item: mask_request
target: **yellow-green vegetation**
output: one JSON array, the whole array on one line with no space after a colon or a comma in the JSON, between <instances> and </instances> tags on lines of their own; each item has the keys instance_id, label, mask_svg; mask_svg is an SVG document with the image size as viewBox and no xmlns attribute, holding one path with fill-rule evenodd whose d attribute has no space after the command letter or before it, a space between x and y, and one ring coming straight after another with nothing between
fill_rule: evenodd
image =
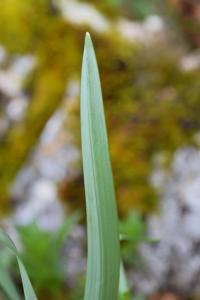
<instances>
[{"instance_id":1,"label":"yellow-green vegetation","mask_svg":"<svg viewBox=\"0 0 200 300\"><path fill-rule=\"evenodd\" d=\"M199 69L189 72L184 72L179 65L180 57L174 44L166 46L158 45L144 49L126 45L113 39L107 40L96 38L97 56L100 60L102 82L106 108L110 137L111 151L120 212L123 216L133 207L137 207L144 212L148 212L155 208L157 203L157 196L154 190L150 187L149 178L152 168L152 158L154 154L165 151L166 157L167 166L171 155L178 147L189 144L196 145L193 136L199 129L200 123L198 115L199 98L198 93L198 84L200 77ZM72 200L75 207L84 201L79 197L83 194L81 188L82 182L80 177L75 181L64 185L65 194ZM78 116L77 107L74 105L74 113Z\"/></svg>"},{"instance_id":2,"label":"yellow-green vegetation","mask_svg":"<svg viewBox=\"0 0 200 300\"><path fill-rule=\"evenodd\" d=\"M10 53L16 54L33 53L38 58L37 67L27 86L31 101L25 119L22 123L13 126L1 142L0 153L0 185L1 203L6 199L9 186L20 167L36 142L46 122L52 114L61 101L66 88L67 80L72 72L79 73L81 62L81 48L82 34L61 19L60 15L51 5L51 1L45 1L41 0L37 1L27 0L18 1L12 0L7 0L0 3L0 42L7 48Z\"/></svg>"},{"instance_id":3,"label":"yellow-green vegetation","mask_svg":"<svg viewBox=\"0 0 200 300\"><path fill-rule=\"evenodd\" d=\"M146 213L155 207L157 198L148 181L152 166L152 155L160 151L167 151L171 153L179 146L194 142L193 134L200 129L199 108L199 89L200 73L199 69L185 73L179 66L179 56L174 43L169 41L164 47L158 44L147 48L131 44L114 32L103 36L93 33L97 56L99 62L104 96L112 158L120 213L124 214L131 208L136 206ZM0 203L8 203L7 198L10 184L15 177L17 172L37 141L40 134L46 122L60 103L64 94L67 83L71 75L80 74L82 47L85 29L68 24L60 15L52 5L50 0L5 0L0 2L0 43L4 45L11 54L33 53L38 59L37 66L32 77L27 80L26 88L31 98L25 119L22 123L15 124L9 131L0 145ZM81 175L77 180L63 183L62 196L72 206L79 206L83 195ZM74 129L74 135L79 146L79 109L77 104L69 110L73 116L74 124L69 124L69 128Z\"/></svg>"}]
</instances>

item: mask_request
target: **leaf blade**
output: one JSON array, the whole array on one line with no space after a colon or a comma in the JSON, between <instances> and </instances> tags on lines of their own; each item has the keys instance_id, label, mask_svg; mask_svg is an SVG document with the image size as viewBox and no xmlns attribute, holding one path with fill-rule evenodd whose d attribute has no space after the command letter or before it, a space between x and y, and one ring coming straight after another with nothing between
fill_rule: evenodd
<instances>
[{"instance_id":1,"label":"leaf blade","mask_svg":"<svg viewBox=\"0 0 200 300\"><path fill-rule=\"evenodd\" d=\"M82 147L84 178L87 216L88 236L88 255L87 274L85 294L85 300L104 300L117 299L119 279L119 240L117 214L115 195L110 159L103 104L100 81L96 59L90 35L86 34L83 60L81 86L81 127Z\"/></svg>"},{"instance_id":2,"label":"leaf blade","mask_svg":"<svg viewBox=\"0 0 200 300\"><path fill-rule=\"evenodd\" d=\"M33 289L27 273L23 263L22 260L21 260L16 247L15 246L13 242L7 234L7 233L0 228L0 242L1 242L16 256L18 264L20 271L25 298L25 300L37 300L37 298Z\"/></svg>"},{"instance_id":3,"label":"leaf blade","mask_svg":"<svg viewBox=\"0 0 200 300\"><path fill-rule=\"evenodd\" d=\"M131 296L130 289L126 275L124 267L122 260L121 259L120 266L120 274L119 291L119 300L131 300Z\"/></svg>"},{"instance_id":4,"label":"leaf blade","mask_svg":"<svg viewBox=\"0 0 200 300\"><path fill-rule=\"evenodd\" d=\"M21 300L21 299L15 286L8 272L2 267L0 267L0 285L5 294L7 295L10 300Z\"/></svg>"}]
</instances>

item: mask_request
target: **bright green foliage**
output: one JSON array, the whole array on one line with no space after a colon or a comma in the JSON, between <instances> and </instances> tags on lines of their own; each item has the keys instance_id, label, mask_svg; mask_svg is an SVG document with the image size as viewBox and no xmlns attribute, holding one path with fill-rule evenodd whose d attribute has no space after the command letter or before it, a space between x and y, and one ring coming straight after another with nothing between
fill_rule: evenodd
<instances>
[{"instance_id":1,"label":"bright green foliage","mask_svg":"<svg viewBox=\"0 0 200 300\"><path fill-rule=\"evenodd\" d=\"M18 228L19 235L23 246L22 254L22 258L27 268L28 273L31 279L38 294L46 294L50 300L50 295L58 298L58 295L62 289L63 290L65 283L65 275L64 265L61 256L62 249L73 226L77 222L79 218L78 214L74 214L66 219L63 225L55 232L48 232L39 228L35 223L31 224L27 226Z\"/></svg>"},{"instance_id":2,"label":"bright green foliage","mask_svg":"<svg viewBox=\"0 0 200 300\"><path fill-rule=\"evenodd\" d=\"M87 224L88 232L88 255L87 274L85 294L85 300L116 300L118 295L119 273L119 242L117 214L114 189L106 129L103 106L102 96L97 64L91 40L89 34L86 34L82 71L81 88L81 125L82 147L83 165L86 201Z\"/></svg>"},{"instance_id":3,"label":"bright green foliage","mask_svg":"<svg viewBox=\"0 0 200 300\"><path fill-rule=\"evenodd\" d=\"M141 261L141 259L140 255L138 251L138 247L141 242L149 242L146 236L146 225L144 221L142 219L141 214L135 211L132 211L124 220L120 221L119 227L120 233L120 238L122 242L122 256L125 262L138 265Z\"/></svg>"},{"instance_id":4,"label":"bright green foliage","mask_svg":"<svg viewBox=\"0 0 200 300\"><path fill-rule=\"evenodd\" d=\"M77 223L80 218L79 214L75 214L67 218L59 230L53 233L48 232L41 229L34 223L27 226L17 227L22 246L22 250L20 256L25 264L29 275L34 286L38 293L49 299L63 299L63 295L66 291L64 287L65 285L65 279L64 266L61 257L61 253L64 243L74 224ZM10 258L10 252L6 251L1 251L0 260L0 284L4 292L8 295L10 300L19 300L21 299L7 270L11 271L15 274L15 269ZM9 250L12 245L7 235L2 230L0 237L3 244L9 246ZM23 266L19 265L22 269L23 272ZM12 248L13 251L16 248Z\"/></svg>"},{"instance_id":5,"label":"bright green foliage","mask_svg":"<svg viewBox=\"0 0 200 300\"><path fill-rule=\"evenodd\" d=\"M124 240L132 240L136 242L138 242L143 241L146 235L146 225L144 221L142 220L141 213L140 215L137 211L133 211L128 214L127 218L122 221L120 221L120 231L121 239Z\"/></svg>"}]
</instances>

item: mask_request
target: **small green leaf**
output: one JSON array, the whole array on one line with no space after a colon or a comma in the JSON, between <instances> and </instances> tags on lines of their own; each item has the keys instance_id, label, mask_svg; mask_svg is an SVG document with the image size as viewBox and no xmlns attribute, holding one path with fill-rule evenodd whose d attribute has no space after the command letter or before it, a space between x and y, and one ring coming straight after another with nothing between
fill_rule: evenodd
<instances>
[{"instance_id":1,"label":"small green leaf","mask_svg":"<svg viewBox=\"0 0 200 300\"><path fill-rule=\"evenodd\" d=\"M23 263L21 260L17 250L14 244L6 232L1 229L0 230L0 242L5 246L16 256L20 272L22 280L23 287L25 298L25 300L37 300L37 298L33 289L27 273Z\"/></svg>"},{"instance_id":2,"label":"small green leaf","mask_svg":"<svg viewBox=\"0 0 200 300\"><path fill-rule=\"evenodd\" d=\"M120 274L119 291L119 300L131 300L131 296L130 289L126 275L124 268L124 266L122 261L121 259L120 266Z\"/></svg>"},{"instance_id":3,"label":"small green leaf","mask_svg":"<svg viewBox=\"0 0 200 300\"><path fill-rule=\"evenodd\" d=\"M118 296L119 272L120 259L119 254L119 244L118 221L114 188L107 136L104 113L100 81L96 59L90 35L86 33L85 44L83 59L81 86L81 125L82 147L84 178L86 201L87 218L88 236L88 252L87 275L85 293L85 300L116 300Z\"/></svg>"},{"instance_id":4,"label":"small green leaf","mask_svg":"<svg viewBox=\"0 0 200 300\"><path fill-rule=\"evenodd\" d=\"M146 240L146 225L141 216L138 212L134 211L130 212L127 218L119 223L120 232L120 236L121 240L131 240L136 242L143 241L145 238Z\"/></svg>"}]
</instances>

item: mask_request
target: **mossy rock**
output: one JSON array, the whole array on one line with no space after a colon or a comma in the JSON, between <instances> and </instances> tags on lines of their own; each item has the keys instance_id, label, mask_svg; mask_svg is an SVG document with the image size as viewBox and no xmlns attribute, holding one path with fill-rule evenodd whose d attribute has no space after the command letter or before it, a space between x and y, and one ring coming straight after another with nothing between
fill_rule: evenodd
<instances>
[{"instance_id":1,"label":"mossy rock","mask_svg":"<svg viewBox=\"0 0 200 300\"><path fill-rule=\"evenodd\" d=\"M187 144L194 144L193 134L200 129L199 108L199 88L200 74L199 69L187 73L181 70L179 63L179 55L176 47L172 41L165 45L157 44L151 45L147 48L137 44L132 44L114 32L102 36L91 31L96 51L101 75L113 168L120 214L124 215L129 210L136 207L146 213L156 208L157 195L148 182L152 169L152 156L161 151L167 151L171 153L180 146ZM49 0L39 0L36 6L34 0L7 0L0 3L0 43L4 45L10 53L17 54L31 53L37 56L38 62L37 67L25 87L31 98L30 104L25 119L20 123L12 127L5 137L0 146L0 198L2 207L8 204L9 188L20 168L31 152L39 137L47 121L59 105L63 97L67 83L72 75L80 76L84 34L87 28L73 26L62 19ZM72 207L78 207L83 206L83 187L80 163L80 176L70 182L66 180L60 188L62 198ZM74 117L74 124L69 124L68 130L72 128L74 135L75 143L80 147L79 106L75 105L71 112Z\"/></svg>"}]
</instances>

